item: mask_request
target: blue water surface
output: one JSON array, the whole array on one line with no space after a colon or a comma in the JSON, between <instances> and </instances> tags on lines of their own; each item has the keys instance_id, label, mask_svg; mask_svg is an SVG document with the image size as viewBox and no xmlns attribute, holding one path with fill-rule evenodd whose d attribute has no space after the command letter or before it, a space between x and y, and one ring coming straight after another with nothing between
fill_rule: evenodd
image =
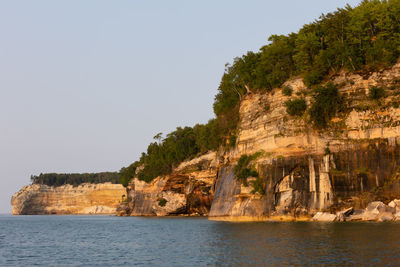
<instances>
[{"instance_id":1,"label":"blue water surface","mask_svg":"<svg viewBox=\"0 0 400 267\"><path fill-rule=\"evenodd\" d=\"M0 215L0 266L7 266L219 266L297 266L301 265L348 266L400 266L400 223L235 223L210 221L202 218L154 218L95 216L20 216Z\"/></svg>"}]
</instances>

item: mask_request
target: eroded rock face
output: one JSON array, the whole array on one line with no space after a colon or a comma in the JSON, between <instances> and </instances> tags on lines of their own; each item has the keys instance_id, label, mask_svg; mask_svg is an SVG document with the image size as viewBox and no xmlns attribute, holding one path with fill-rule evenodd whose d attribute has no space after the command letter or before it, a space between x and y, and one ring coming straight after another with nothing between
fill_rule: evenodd
<instances>
[{"instance_id":1,"label":"eroded rock face","mask_svg":"<svg viewBox=\"0 0 400 267\"><path fill-rule=\"evenodd\" d=\"M179 215L208 215L212 202L217 169L217 154L213 152L183 163L176 169L173 174L162 177L158 177L148 184L135 178L128 187L128 202L121 204L118 210L118 215L125 216L156 216Z\"/></svg>"},{"instance_id":2,"label":"eroded rock face","mask_svg":"<svg viewBox=\"0 0 400 267\"><path fill-rule=\"evenodd\" d=\"M329 129L321 130L314 129L307 120L289 116L286 111L285 101L303 96L307 103L311 103L310 95L302 80L298 78L288 81L283 85L292 87L294 96L284 96L280 88L275 89L270 93L253 93L246 96L241 102L239 112L240 118L236 147L228 151L212 152L179 165L170 176L158 177L148 184L135 178L127 188L127 201L119 204L118 215L149 216L186 215L208 215L213 218L265 218L302 217L310 219L318 213L320 217L343 221L349 218L361 218L367 220L393 220L400 209L399 203L395 201L381 210L378 206L370 210L366 207L370 202L379 201L387 203L394 199L400 199L400 117L400 94L392 93L400 90L400 62L390 69L366 75L342 73L332 78L332 82L339 84L339 91L346 99L346 105L350 109L344 117L332 119ZM254 193L252 186L245 186L236 180L233 170L240 156L253 154L262 150L262 155L253 162L258 172L264 190ZM380 105L372 103L367 97L371 85L391 89L387 97L380 100ZM267 112L265 105L270 106Z\"/></svg>"},{"instance_id":3,"label":"eroded rock face","mask_svg":"<svg viewBox=\"0 0 400 267\"><path fill-rule=\"evenodd\" d=\"M399 101L398 96L391 95L382 100L382 109L376 110L371 107L374 103L367 99L370 87L377 86L384 88L391 88L400 89L400 62L390 69L370 74L368 77L344 72L332 79L333 83L338 84L340 93L346 97L346 104L352 111L344 118L334 118L332 128L327 131L315 131L307 121L291 117L286 112L285 101L304 96L303 92L309 92L301 79L297 78L287 81L283 86L290 86L293 90L292 96L284 96L280 88L274 89L271 93L259 94L254 93L246 96L242 101L240 107L240 120L237 149L231 152L230 158L236 158L243 154L252 154L261 150L270 153L272 157L305 154L323 154L328 142L332 152L341 151L344 140L351 140L384 138L394 140L400 136L400 107L387 104ZM305 97L307 104L312 101L309 93ZM266 112L265 108L266 103L270 107Z\"/></svg>"},{"instance_id":4,"label":"eroded rock face","mask_svg":"<svg viewBox=\"0 0 400 267\"><path fill-rule=\"evenodd\" d=\"M210 217L246 217L301 216L311 216L319 212L336 213L348 207L363 209L373 200L386 201L400 197L400 179L397 172L400 166L400 109L393 103L400 100L397 94L391 94L383 100L380 107L368 100L367 95L371 86L377 86L394 90L400 90L400 62L393 68L364 76L357 74L342 73L331 79L334 83L339 84L339 92L346 97L346 104L350 109L347 115L341 118L333 118L329 129L315 130L306 120L288 116L286 112L285 101L301 96L307 89L301 79L296 79L286 82L285 86L292 86L293 96L284 96L281 89L275 89L270 93L260 94L254 93L246 96L240 106L240 120L236 148L225 154L225 166L220 169L216 185L214 199L210 213ZM254 162L264 186L265 192L262 196L243 191L243 187L235 180L231 170L242 154L250 155L260 151L264 154ZM309 95L304 95L309 104L311 100ZM381 220L386 220L390 216L383 216ZM268 112L264 107L269 104Z\"/></svg>"},{"instance_id":5,"label":"eroded rock face","mask_svg":"<svg viewBox=\"0 0 400 267\"><path fill-rule=\"evenodd\" d=\"M283 84L293 88L293 96L285 96L279 88L265 94L251 93L241 101L239 129L235 148L229 151L208 154L181 164L171 176L159 177L149 184L136 180L132 182L129 193L129 203L123 207L124 214L144 215L207 214L212 218L246 218L250 219L271 218L310 218L318 212L332 213L339 222L350 216L342 211L351 207L355 209L363 209L374 200L387 201L400 197L400 177L397 173L400 166L400 107L390 104L400 102L399 94L391 94L381 101L381 106L369 107L373 104L367 97L370 86L377 86L400 91L400 62L390 69L367 75L351 74L343 72L332 78L332 82L339 84L339 91L346 99L346 104L350 110L345 117L332 119L330 128L322 131L314 129L307 120L289 116L286 112L285 101L299 97L305 97L307 103L311 102L310 94L303 94L308 90L301 79L297 78ZM254 163L262 183L264 193L254 193L253 188L239 183L234 176L233 169L241 155L250 155L260 151L264 152ZM386 220L389 216L382 216L382 220ZM268 103L269 110L264 109Z\"/></svg>"},{"instance_id":6,"label":"eroded rock face","mask_svg":"<svg viewBox=\"0 0 400 267\"><path fill-rule=\"evenodd\" d=\"M219 172L219 178L216 183L215 187L214 200L212 204L209 216L214 217L251 217L264 216L266 207L265 199L262 199L262 195L250 194L248 188L241 186L239 182L234 179L233 168L228 166L223 168Z\"/></svg>"},{"instance_id":7,"label":"eroded rock face","mask_svg":"<svg viewBox=\"0 0 400 267\"><path fill-rule=\"evenodd\" d=\"M11 201L13 215L32 215L55 214L115 214L117 207L126 193L125 188L119 184L103 183L105 184L85 184L75 187L71 185L67 185L56 187L35 184L23 187L20 191L14 194Z\"/></svg>"}]
</instances>

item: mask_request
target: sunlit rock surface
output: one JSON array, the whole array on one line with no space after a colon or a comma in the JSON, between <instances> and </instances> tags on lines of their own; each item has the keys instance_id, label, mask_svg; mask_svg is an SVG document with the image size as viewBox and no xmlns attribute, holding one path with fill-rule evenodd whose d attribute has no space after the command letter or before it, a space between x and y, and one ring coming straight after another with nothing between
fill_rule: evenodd
<instances>
[{"instance_id":1,"label":"sunlit rock surface","mask_svg":"<svg viewBox=\"0 0 400 267\"><path fill-rule=\"evenodd\" d=\"M212 152L192 160L184 162L174 170L173 174L156 178L149 183L134 178L128 187L128 195L127 202L120 205L117 214L121 216L156 216L179 215L194 215L201 216L208 215L211 205L213 197L214 185L216 179L217 167L217 157L216 153Z\"/></svg>"},{"instance_id":2,"label":"sunlit rock surface","mask_svg":"<svg viewBox=\"0 0 400 267\"><path fill-rule=\"evenodd\" d=\"M20 191L14 194L11 201L13 215L31 215L54 214L115 214L117 207L122 200L126 192L125 188L119 184L104 183L102 184L84 184L74 187L71 185L67 185L56 187L35 184L23 187Z\"/></svg>"},{"instance_id":3,"label":"sunlit rock surface","mask_svg":"<svg viewBox=\"0 0 400 267\"><path fill-rule=\"evenodd\" d=\"M346 102L347 111L345 115L332 119L328 128L316 130L305 116L301 118L289 116L286 111L285 101L303 96L309 105L312 100L310 89L306 88L301 78L294 78L283 84L293 89L292 97L283 95L281 88L276 88L267 93L252 93L245 96L241 102L239 112L240 117L236 142L233 148L222 148L217 152L212 152L182 163L169 175L158 177L149 183L134 178L127 188L127 195L118 207L117 214L124 216L208 215L210 219L222 220L310 220L318 213L321 218L332 218L336 221L355 220L372 220L379 221L398 220L400 207L396 200L400 197L400 62L391 68L373 73L350 73L342 72L330 78L331 82L335 83ZM257 152L262 153L253 163L264 189L255 193L251 184L245 186L236 179L233 170L242 155L251 155ZM63 204L58 204L54 193L51 209L32 204L34 212L50 213L62 209ZM370 100L367 95L372 86L385 88L386 96L378 101ZM83 206L78 212L91 212L96 213L107 210L102 204ZM370 210L368 205L380 201L385 207L383 211L378 208ZM16 204L16 213L25 210ZM25 199L35 198L26 193ZM75 213L68 208L64 213Z\"/></svg>"},{"instance_id":4,"label":"sunlit rock surface","mask_svg":"<svg viewBox=\"0 0 400 267\"><path fill-rule=\"evenodd\" d=\"M311 220L314 215L321 212L335 221L344 221L358 212L374 201L389 202L400 197L400 121L400 94L396 93L400 88L400 62L389 69L374 73L363 73L357 74L342 72L331 78L331 82L337 84L341 95L345 97L348 111L344 117L333 118L328 129L317 130L304 118L292 117L287 114L285 101L299 97L304 97L309 105L312 99L301 78L295 78L283 84L293 89L293 96L283 96L281 88L277 88L268 93L250 93L242 99L239 111L240 118L236 143L233 149L222 149L216 153L213 152L183 163L170 175L156 178L150 184L134 179L129 186L127 202L121 204L118 210L119 215L208 215L210 219L243 221L250 220ZM243 155L251 155L257 152L263 152L253 163L263 184L263 192L254 192L251 185L245 186L236 180L233 170L239 158ZM378 103L367 98L371 86L383 87L389 94ZM376 220L389 220L390 214L375 216L366 213L364 218L370 217Z\"/></svg>"},{"instance_id":5,"label":"sunlit rock surface","mask_svg":"<svg viewBox=\"0 0 400 267\"><path fill-rule=\"evenodd\" d=\"M400 64L396 64L393 68L376 73L362 74L351 74L343 72L331 79L338 87L340 92L345 98L349 111L345 117L333 118L329 129L316 130L306 120L289 116L286 112L285 101L301 96L308 90L299 77L284 83L293 89L293 96L284 96L280 88L275 89L270 93L259 94L253 93L246 96L241 102L239 130L235 149L224 153L225 161L219 170L215 188L214 199L209 216L213 218L231 220L269 218L284 220L311 218L318 212L332 213L332 219L341 210L350 208L363 209L371 202L377 200L387 203L400 196L400 179L398 173L400 166L400 110L396 104L400 99L397 93L390 93L400 89ZM244 193L239 183L234 177L232 170L241 155L251 155L261 150L263 154L254 162L265 189L264 195ZM378 104L367 98L370 86L378 86L384 88L389 94ZM384 216L375 216L373 220L389 220L389 213ZM310 104L311 96L305 94L306 101ZM343 220L344 214L334 220ZM269 109L264 108L268 103Z\"/></svg>"}]
</instances>

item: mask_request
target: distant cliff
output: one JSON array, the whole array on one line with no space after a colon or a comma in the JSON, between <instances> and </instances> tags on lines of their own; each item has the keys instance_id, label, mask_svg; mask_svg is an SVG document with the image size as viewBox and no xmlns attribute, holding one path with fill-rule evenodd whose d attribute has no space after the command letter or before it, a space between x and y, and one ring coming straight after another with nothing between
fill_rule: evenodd
<instances>
[{"instance_id":1,"label":"distant cliff","mask_svg":"<svg viewBox=\"0 0 400 267\"><path fill-rule=\"evenodd\" d=\"M14 194L11 201L13 215L33 215L56 214L115 214L117 206L121 201L126 192L125 188L119 184L104 183L102 184L86 184L88 183L74 187L71 185L66 185L55 187L45 185L33 184L28 186L24 186L20 191Z\"/></svg>"}]
</instances>

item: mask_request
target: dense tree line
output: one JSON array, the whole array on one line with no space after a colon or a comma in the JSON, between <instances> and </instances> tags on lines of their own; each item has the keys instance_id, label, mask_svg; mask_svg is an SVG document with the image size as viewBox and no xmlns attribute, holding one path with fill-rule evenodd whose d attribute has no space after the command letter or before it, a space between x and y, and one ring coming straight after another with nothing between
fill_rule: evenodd
<instances>
[{"instance_id":1,"label":"dense tree line","mask_svg":"<svg viewBox=\"0 0 400 267\"><path fill-rule=\"evenodd\" d=\"M363 0L360 5L354 8L348 5L334 12L323 15L316 21L302 27L298 32L287 35L273 35L268 39L269 43L256 52L250 52L234 60L232 64L227 64L213 106L216 118L203 125L191 127L178 128L164 138L160 134L155 136L155 141L148 146L146 153L142 153L140 160L121 170L121 183L126 185L135 174L139 179L150 181L160 175L167 174L182 161L210 150L215 150L227 144L235 144L240 102L246 94L253 92L267 92L281 85L292 76L299 75L303 77L307 86L314 87L313 102L308 111L311 120L316 127L325 127L332 116L341 111L342 101L334 85L318 86L328 75L344 69L349 71L366 70L375 70L393 65L400 56L400 0ZM302 115L308 107L303 97L285 103L291 115ZM291 95L291 88L285 88L284 95ZM265 103L265 110L269 109L269 103Z\"/></svg>"},{"instance_id":2,"label":"dense tree line","mask_svg":"<svg viewBox=\"0 0 400 267\"><path fill-rule=\"evenodd\" d=\"M62 174L58 173L48 173L37 175L32 175L31 178L32 183L37 184L42 184L52 186L59 186L63 185L68 184L75 186L79 185L83 183L101 183L110 182L115 184L119 183L119 176L120 176L118 172L102 172L100 173L69 173L71 174L66 173Z\"/></svg>"},{"instance_id":3,"label":"dense tree line","mask_svg":"<svg viewBox=\"0 0 400 267\"><path fill-rule=\"evenodd\" d=\"M302 27L298 33L292 33L288 35L274 35L269 38L269 44L263 46L257 53L249 52L241 57L235 59L232 65L228 65L224 74L215 99L214 110L217 117L231 115L240 101L246 93L253 91L268 91L275 87L279 87L289 78L294 75L301 75L308 86L319 84L328 74L344 69L351 71L356 71L361 69L374 70L394 64L400 55L400 0L381 1L377 0L363 0L360 5L354 8L347 6L334 12L323 15L316 21Z\"/></svg>"},{"instance_id":4,"label":"dense tree line","mask_svg":"<svg viewBox=\"0 0 400 267\"><path fill-rule=\"evenodd\" d=\"M174 131L168 134L163 138L161 133L154 137L155 141L150 144L147 149L147 152L142 154L139 161L135 162L126 168L122 168L120 172L121 176L121 183L125 184L137 173L138 178L145 181L150 181L154 178L160 175L169 174L173 168L178 166L178 164L185 160L206 152L210 150L217 150L222 140L221 132L215 120L211 120L206 124L198 124L193 127L179 127ZM136 171L139 166L143 166L137 172Z\"/></svg>"}]
</instances>

